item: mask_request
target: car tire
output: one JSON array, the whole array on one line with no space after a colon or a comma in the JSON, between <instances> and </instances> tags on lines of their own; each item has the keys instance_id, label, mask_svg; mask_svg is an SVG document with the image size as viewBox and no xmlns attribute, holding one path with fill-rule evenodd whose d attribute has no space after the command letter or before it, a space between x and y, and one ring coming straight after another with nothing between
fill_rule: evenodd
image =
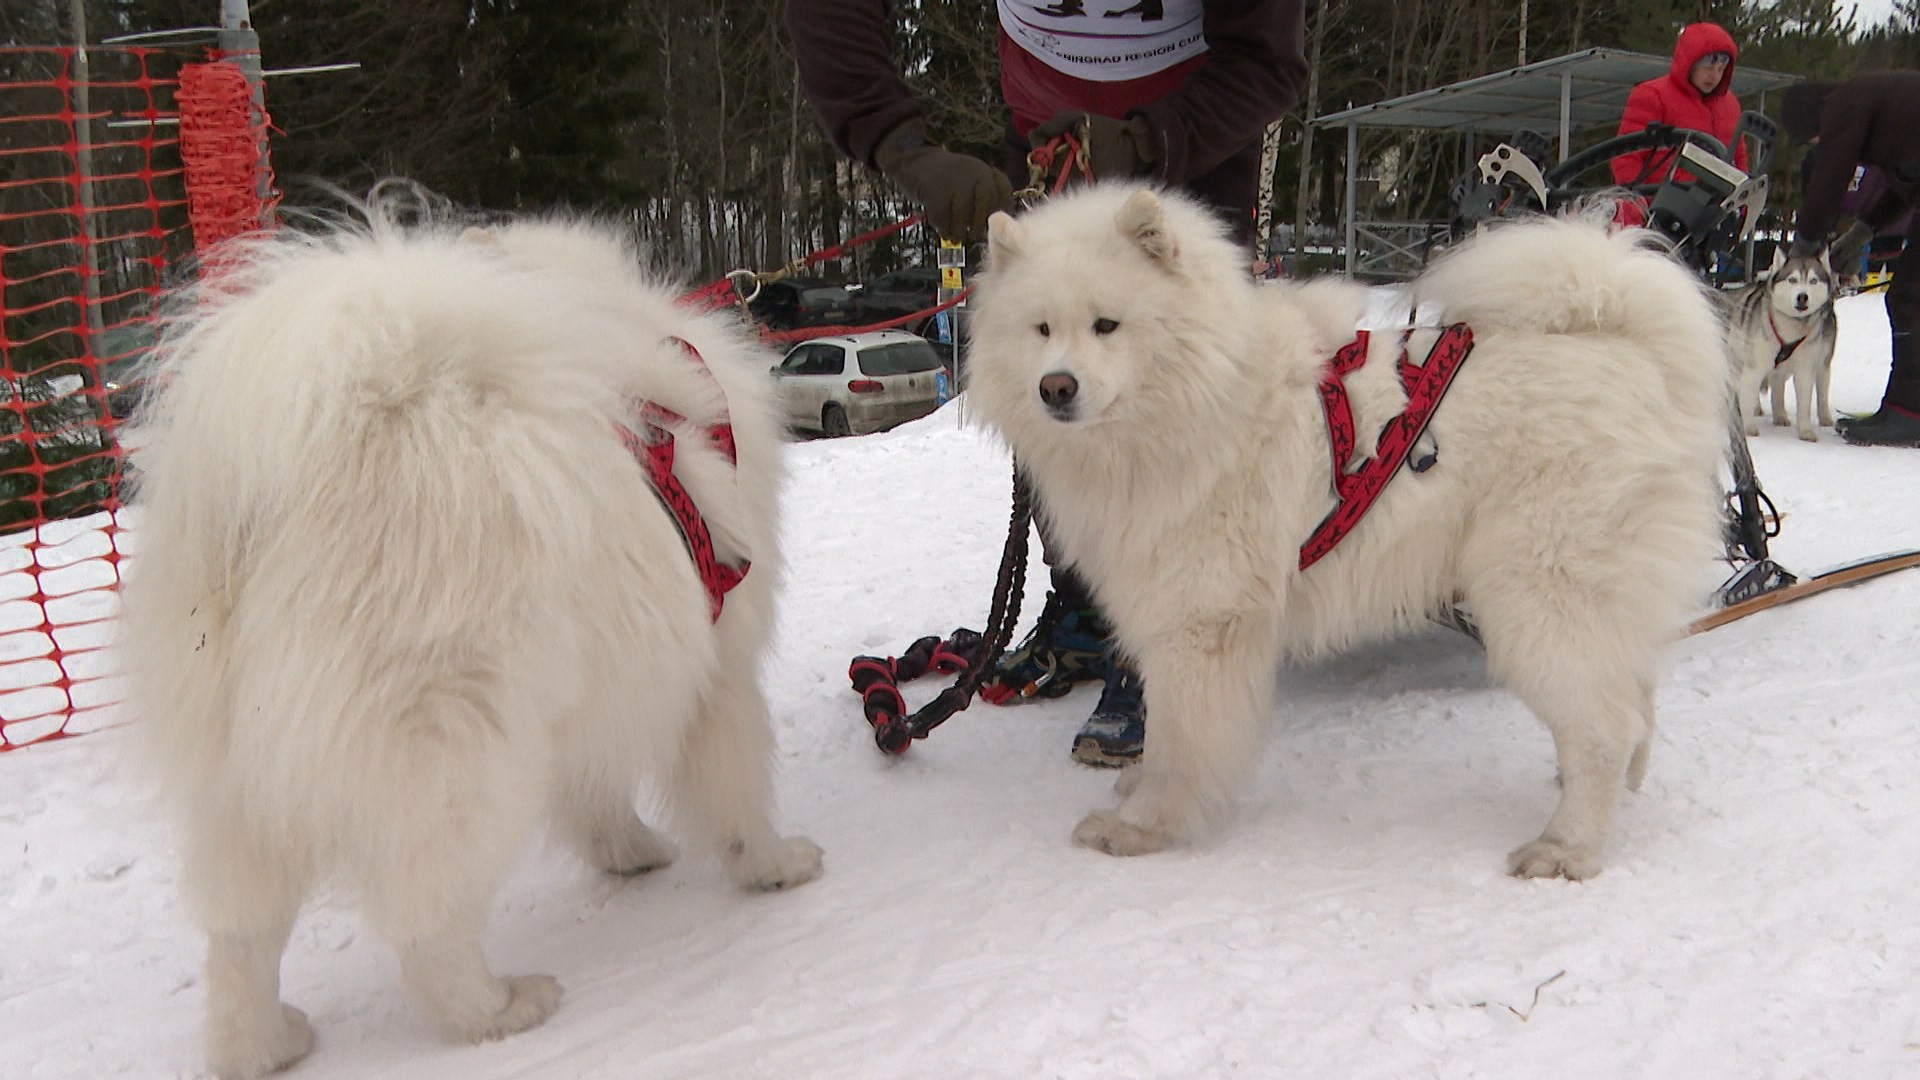
<instances>
[{"instance_id":1,"label":"car tire","mask_svg":"<svg viewBox=\"0 0 1920 1080\"><path fill-rule=\"evenodd\" d=\"M822 414L822 432L829 437L838 437L850 435L852 431L844 409L838 404L829 403L824 408Z\"/></svg>"}]
</instances>

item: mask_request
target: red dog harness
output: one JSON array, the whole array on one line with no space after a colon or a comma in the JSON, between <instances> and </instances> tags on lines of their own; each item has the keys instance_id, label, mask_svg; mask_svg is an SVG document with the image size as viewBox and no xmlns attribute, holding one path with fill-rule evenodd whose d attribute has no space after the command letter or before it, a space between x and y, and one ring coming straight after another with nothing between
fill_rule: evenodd
<instances>
[{"instance_id":1,"label":"red dog harness","mask_svg":"<svg viewBox=\"0 0 1920 1080\"><path fill-rule=\"evenodd\" d=\"M1786 341L1778 329L1773 306L1768 304L1768 325L1779 347L1774 362L1776 368L1784 364L1805 341L1812 336L1813 330L1810 325L1802 337L1792 342Z\"/></svg>"},{"instance_id":2,"label":"red dog harness","mask_svg":"<svg viewBox=\"0 0 1920 1080\"><path fill-rule=\"evenodd\" d=\"M641 427L615 424L622 442L642 468L658 497L675 521L708 596L711 620L717 621L723 608L725 594L739 584L751 567L745 558L733 564L718 560L710 532L691 495L673 472L676 442L671 426L687 424L686 417L649 401L634 402ZM720 422L706 428L707 441L732 464L737 464L737 452L731 422L723 406ZM702 357L689 342L674 338L701 369L711 377Z\"/></svg>"},{"instance_id":3,"label":"red dog harness","mask_svg":"<svg viewBox=\"0 0 1920 1080\"><path fill-rule=\"evenodd\" d=\"M1318 386L1328 427L1337 503L1301 547L1300 564L1302 571L1329 553L1361 521L1388 482L1404 464L1472 346L1472 331L1465 323L1446 326L1423 364L1411 364L1406 348L1407 332L1402 333L1398 371L1409 402L1403 412L1383 426L1372 455L1350 472L1348 467L1356 449L1356 433L1350 404L1344 386L1344 378L1365 364L1371 333L1363 330L1333 357Z\"/></svg>"}]
</instances>

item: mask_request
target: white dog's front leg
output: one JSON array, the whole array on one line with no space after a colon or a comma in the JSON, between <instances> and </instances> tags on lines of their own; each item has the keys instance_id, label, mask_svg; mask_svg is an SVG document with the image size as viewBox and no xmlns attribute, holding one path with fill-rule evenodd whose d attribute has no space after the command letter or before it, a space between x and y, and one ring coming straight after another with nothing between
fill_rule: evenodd
<instances>
[{"instance_id":1,"label":"white dog's front leg","mask_svg":"<svg viewBox=\"0 0 1920 1080\"><path fill-rule=\"evenodd\" d=\"M1786 370L1776 369L1768 378L1771 389L1772 422L1774 426L1785 426L1789 424L1786 407L1786 390L1790 374Z\"/></svg>"},{"instance_id":2,"label":"white dog's front leg","mask_svg":"<svg viewBox=\"0 0 1920 1080\"><path fill-rule=\"evenodd\" d=\"M1744 432L1747 436L1758 436L1759 430L1756 418L1762 414L1760 398L1760 392L1765 383L1765 376L1761 375L1757 382L1748 371L1742 370L1737 381L1737 393L1740 415Z\"/></svg>"},{"instance_id":3,"label":"white dog's front leg","mask_svg":"<svg viewBox=\"0 0 1920 1080\"><path fill-rule=\"evenodd\" d=\"M1798 437L1803 441L1818 442L1818 436L1812 422L1814 383L1813 373L1804 362L1795 365L1793 380L1795 396L1795 418Z\"/></svg>"},{"instance_id":4,"label":"white dog's front leg","mask_svg":"<svg viewBox=\"0 0 1920 1080\"><path fill-rule=\"evenodd\" d=\"M1141 764L1128 770L1130 787L1117 810L1092 812L1075 828L1074 842L1115 856L1153 853L1192 836L1202 826L1224 816L1241 784L1252 771L1259 743L1261 718L1269 705L1276 657L1275 634L1260 616L1261 626L1253 626L1245 617L1226 617L1175 635L1171 644L1146 652L1141 659L1146 708L1146 742Z\"/></svg>"},{"instance_id":5,"label":"white dog's front leg","mask_svg":"<svg viewBox=\"0 0 1920 1080\"><path fill-rule=\"evenodd\" d=\"M1813 377L1817 401L1817 417L1820 425L1830 427L1834 426L1834 418L1831 410L1829 393L1830 389L1831 363L1830 358L1815 363Z\"/></svg>"}]
</instances>

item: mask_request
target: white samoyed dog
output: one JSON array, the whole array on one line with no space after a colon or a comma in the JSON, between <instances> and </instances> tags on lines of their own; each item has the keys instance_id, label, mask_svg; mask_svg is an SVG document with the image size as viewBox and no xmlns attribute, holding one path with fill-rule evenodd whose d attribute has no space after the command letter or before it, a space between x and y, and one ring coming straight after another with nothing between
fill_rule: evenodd
<instances>
[{"instance_id":1,"label":"white samoyed dog","mask_svg":"<svg viewBox=\"0 0 1920 1080\"><path fill-rule=\"evenodd\" d=\"M1360 524L1320 562L1300 570L1301 545L1334 505L1329 432L1317 386L1368 310L1368 290L1343 282L1259 287L1209 211L1175 194L1118 184L1053 199L1018 218L995 215L974 318L968 396L1013 448L1064 551L1084 573L1144 678L1148 738L1142 764L1122 777L1120 807L1085 817L1075 841L1120 856L1157 851L1221 816L1258 758L1259 723L1271 711L1277 665L1410 629L1459 597L1479 622L1491 675L1522 697L1555 737L1563 793L1543 832L1510 855L1513 874L1583 878L1599 871L1621 785L1637 789L1647 764L1660 656L1698 607L1697 576L1720 547L1719 472L1727 447L1730 382L1719 322L1698 281L1638 235L1565 219L1504 226L1463 244L1411 286L1418 300L1472 326L1476 343L1427 429L1431 468L1401 471ZM1362 454L1407 401L1398 376L1399 334L1375 332L1365 366L1346 378Z\"/></svg>"},{"instance_id":2,"label":"white samoyed dog","mask_svg":"<svg viewBox=\"0 0 1920 1080\"><path fill-rule=\"evenodd\" d=\"M748 890L798 886L822 872L821 849L770 826L771 729L757 680L780 566L775 515L781 439L766 375L771 359L732 319L682 310L616 233L585 221L537 220L485 230L395 225L376 205L369 224L273 238L227 261L167 328L155 378L162 388L135 430L139 550L126 581L122 644L152 757L185 822L183 890L207 937L207 1054L220 1077L255 1077L302 1058L314 1038L303 1013L279 1000L279 964L298 908L327 878L356 889L368 920L398 951L405 983L449 1037L483 1041L537 1026L557 1008L562 988L548 975L495 976L482 955L481 936L496 885L543 819L593 866L621 875L666 865L675 850L634 812L638 784L657 777L670 808ZM642 401L672 410L672 470L699 508L719 559L752 564L715 619L687 542L639 462ZM737 469L707 431L731 419Z\"/></svg>"}]
</instances>

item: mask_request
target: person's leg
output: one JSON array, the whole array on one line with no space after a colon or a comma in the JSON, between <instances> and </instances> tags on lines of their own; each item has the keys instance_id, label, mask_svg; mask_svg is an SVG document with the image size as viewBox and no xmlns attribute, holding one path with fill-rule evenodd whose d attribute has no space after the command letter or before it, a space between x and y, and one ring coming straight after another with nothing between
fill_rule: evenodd
<instances>
[{"instance_id":1,"label":"person's leg","mask_svg":"<svg viewBox=\"0 0 1920 1080\"><path fill-rule=\"evenodd\" d=\"M1891 335L1891 360L1889 376L1879 411L1838 429L1844 440L1855 445L1920 447L1920 257L1920 229L1910 228L1905 249L1890 265L1892 277L1887 289L1886 303Z\"/></svg>"},{"instance_id":2,"label":"person's leg","mask_svg":"<svg viewBox=\"0 0 1920 1080\"><path fill-rule=\"evenodd\" d=\"M1095 603L1090 586L1070 565L1048 527L1046 511L1035 492L1033 496L1034 516L1039 528L1043 561L1050 571L1050 589L1034 625L1025 638L1001 657L982 693L988 700L999 705L1064 696L1075 683L1106 678L1106 652L1111 630Z\"/></svg>"}]
</instances>

